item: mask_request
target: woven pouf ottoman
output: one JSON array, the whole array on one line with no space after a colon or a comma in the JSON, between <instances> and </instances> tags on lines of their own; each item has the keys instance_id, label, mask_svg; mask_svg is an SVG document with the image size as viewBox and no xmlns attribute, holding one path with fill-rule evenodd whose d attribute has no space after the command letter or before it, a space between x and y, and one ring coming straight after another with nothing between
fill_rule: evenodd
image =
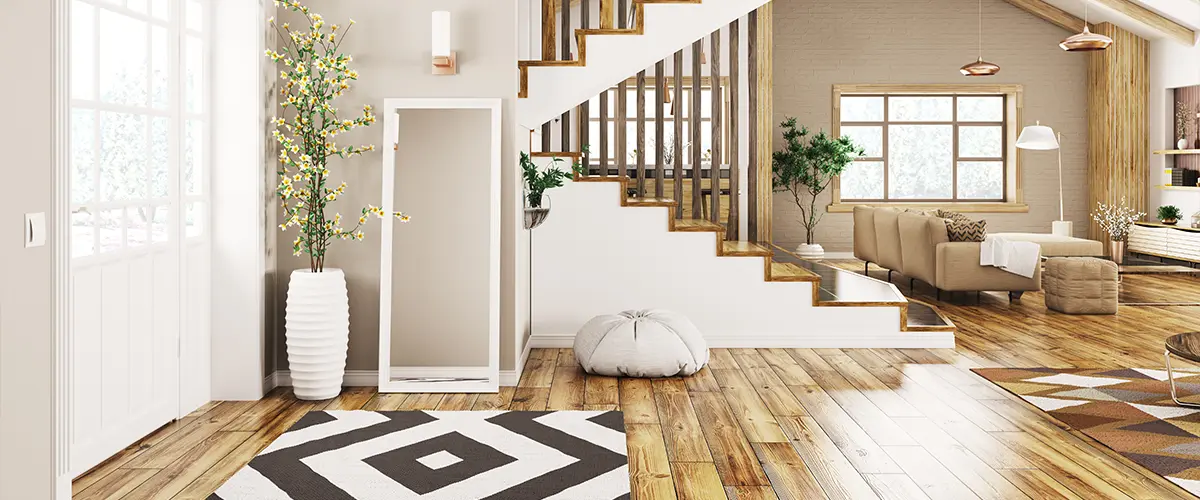
<instances>
[{"instance_id":1,"label":"woven pouf ottoman","mask_svg":"<svg viewBox=\"0 0 1200 500\"><path fill-rule=\"evenodd\" d=\"M576 335L574 343L574 355L587 373L609 376L638 377L652 378L694 374L707 363L709 355L706 343L693 323L681 314L663 310L643 310L639 311L626 311L619 314L598 316L587 322Z\"/></svg>"},{"instance_id":2,"label":"woven pouf ottoman","mask_svg":"<svg viewBox=\"0 0 1200 500\"><path fill-rule=\"evenodd\" d=\"M1046 261L1043 279L1046 306L1052 310L1069 314L1116 314L1118 309L1118 267L1114 262L1090 257L1076 257L1072 258L1052 258Z\"/></svg>"}]
</instances>

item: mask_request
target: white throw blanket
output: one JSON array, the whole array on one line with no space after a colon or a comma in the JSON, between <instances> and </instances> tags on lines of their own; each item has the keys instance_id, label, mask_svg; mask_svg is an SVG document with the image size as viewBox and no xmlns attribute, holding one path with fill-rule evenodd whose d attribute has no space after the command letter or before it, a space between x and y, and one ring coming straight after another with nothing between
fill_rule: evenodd
<instances>
[{"instance_id":1,"label":"white throw blanket","mask_svg":"<svg viewBox=\"0 0 1200 500\"><path fill-rule=\"evenodd\" d=\"M980 266L993 266L1008 272L1032 279L1040 263L1040 247L1037 243L1022 241L1012 241L989 234L980 245Z\"/></svg>"}]
</instances>

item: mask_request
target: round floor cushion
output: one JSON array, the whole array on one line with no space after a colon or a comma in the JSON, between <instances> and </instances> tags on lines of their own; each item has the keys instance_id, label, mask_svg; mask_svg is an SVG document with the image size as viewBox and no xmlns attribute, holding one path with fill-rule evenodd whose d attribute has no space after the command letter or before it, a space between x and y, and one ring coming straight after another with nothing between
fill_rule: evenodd
<instances>
[{"instance_id":1,"label":"round floor cushion","mask_svg":"<svg viewBox=\"0 0 1200 500\"><path fill-rule=\"evenodd\" d=\"M708 362L709 355L706 343L693 323L680 313L663 310L642 310L595 317L583 326L575 337L574 350L576 358L587 373L609 376L642 377L664 377L693 374Z\"/></svg>"}]
</instances>

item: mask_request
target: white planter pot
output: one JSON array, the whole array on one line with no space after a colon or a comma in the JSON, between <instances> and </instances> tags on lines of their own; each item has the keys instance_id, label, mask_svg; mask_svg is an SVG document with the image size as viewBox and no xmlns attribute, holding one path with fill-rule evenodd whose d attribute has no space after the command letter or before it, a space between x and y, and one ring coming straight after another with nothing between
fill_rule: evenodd
<instances>
[{"instance_id":1,"label":"white planter pot","mask_svg":"<svg viewBox=\"0 0 1200 500\"><path fill-rule=\"evenodd\" d=\"M1183 150L1188 149L1188 142L1186 138L1180 138L1177 142L1177 147L1179 150Z\"/></svg>"},{"instance_id":2,"label":"white planter pot","mask_svg":"<svg viewBox=\"0 0 1200 500\"><path fill-rule=\"evenodd\" d=\"M802 244L798 247L796 252L799 257L807 259L815 259L824 257L824 252L823 247L819 244Z\"/></svg>"},{"instance_id":3,"label":"white planter pot","mask_svg":"<svg viewBox=\"0 0 1200 500\"><path fill-rule=\"evenodd\" d=\"M345 276L341 269L327 269L323 272L314 273L307 269L299 269L292 272L287 294L286 313L286 340L289 366L295 397L304 400L323 400L336 397L341 391L347 357L349 316L348 309L348 295Z\"/></svg>"}]
</instances>

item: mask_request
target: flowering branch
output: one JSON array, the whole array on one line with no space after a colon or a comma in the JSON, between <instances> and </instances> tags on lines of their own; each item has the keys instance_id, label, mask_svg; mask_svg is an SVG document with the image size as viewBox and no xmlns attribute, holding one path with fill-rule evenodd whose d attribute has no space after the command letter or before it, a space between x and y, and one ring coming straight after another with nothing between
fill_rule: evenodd
<instances>
[{"instance_id":1,"label":"flowering branch","mask_svg":"<svg viewBox=\"0 0 1200 500\"><path fill-rule=\"evenodd\" d=\"M288 22L277 27L274 19L269 20L287 44L278 51L267 49L266 57L287 67L280 71L281 86L280 97L284 113L293 112L290 120L283 117L274 117L274 137L280 146L277 194L284 212L284 222L279 226L283 230L296 226L300 233L293 243L293 255L309 254L311 271L323 271L328 245L335 240L363 240L365 236L360 229L372 215L381 218L387 215L381 208L370 205L362 209L356 225L348 228L342 225L342 214L326 215L326 208L346 192L346 182L330 188L328 162L333 157L345 159L376 150L374 145L338 146L337 136L374 123L376 118L370 105L365 105L359 115L351 119L342 119L333 102L351 88L349 83L358 79L358 72L348 67L354 58L339 51L341 41L355 21L344 30L337 24L327 27L324 19L296 0L275 0L275 5L304 15L308 26L293 30ZM408 216L400 212L389 214L407 223Z\"/></svg>"},{"instance_id":2,"label":"flowering branch","mask_svg":"<svg viewBox=\"0 0 1200 500\"><path fill-rule=\"evenodd\" d=\"M1107 205L1103 203L1098 203L1097 211L1092 214L1093 219L1109 236L1112 241L1123 241L1127 238L1129 230L1133 223L1141 219L1145 214L1126 207L1126 199L1122 198L1119 205Z\"/></svg>"}]
</instances>

